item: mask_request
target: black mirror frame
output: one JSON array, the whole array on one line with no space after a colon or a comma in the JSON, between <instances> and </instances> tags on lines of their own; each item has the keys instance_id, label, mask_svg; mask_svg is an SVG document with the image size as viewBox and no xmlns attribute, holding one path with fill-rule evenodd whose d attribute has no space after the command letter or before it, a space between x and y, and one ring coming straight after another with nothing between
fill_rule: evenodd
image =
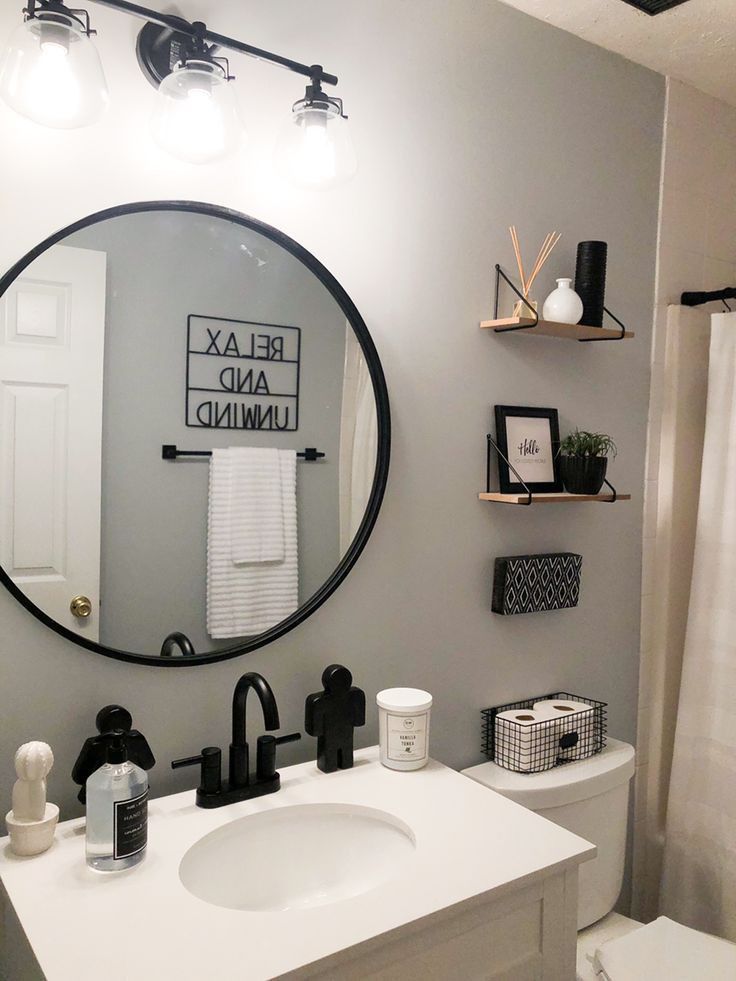
<instances>
[{"instance_id":1,"label":"black mirror frame","mask_svg":"<svg viewBox=\"0 0 736 981\"><path fill-rule=\"evenodd\" d=\"M51 618L25 595L0 565L0 583L30 612L47 627L79 646L111 658L138 664L167 667L186 667L217 662L237 657L264 646L287 633L314 613L346 578L366 544L375 524L385 492L389 467L391 432L389 399L381 362L367 326L351 299L337 280L313 255L284 233L265 223L230 209L202 202L170 200L135 202L102 210L77 221L54 233L20 259L0 280L0 298L25 268L49 248L75 232L108 219L130 214L161 211L186 211L227 220L257 232L284 248L316 276L336 301L354 330L364 353L373 385L377 416L377 462L369 501L359 529L348 550L332 574L319 589L289 617L270 629L235 647L184 657L163 657L117 650L77 635Z\"/></svg>"}]
</instances>

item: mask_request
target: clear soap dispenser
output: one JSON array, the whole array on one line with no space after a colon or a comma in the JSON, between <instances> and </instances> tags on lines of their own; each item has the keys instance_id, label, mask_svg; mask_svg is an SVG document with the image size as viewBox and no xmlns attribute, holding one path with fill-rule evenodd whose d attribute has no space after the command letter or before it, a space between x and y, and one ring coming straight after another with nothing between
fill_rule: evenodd
<instances>
[{"instance_id":1,"label":"clear soap dispenser","mask_svg":"<svg viewBox=\"0 0 736 981\"><path fill-rule=\"evenodd\" d=\"M145 770L127 759L125 733L116 729L107 751L107 761L88 778L86 785L86 857L88 866L99 871L115 871L129 868L137 864L144 858L147 841L147 817L148 779Z\"/></svg>"}]
</instances>

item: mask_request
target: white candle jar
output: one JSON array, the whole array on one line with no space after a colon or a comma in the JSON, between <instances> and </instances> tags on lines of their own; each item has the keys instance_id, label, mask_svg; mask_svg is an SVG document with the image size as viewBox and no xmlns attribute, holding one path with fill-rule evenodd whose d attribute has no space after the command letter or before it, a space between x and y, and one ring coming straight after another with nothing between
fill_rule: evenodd
<instances>
[{"instance_id":1,"label":"white candle jar","mask_svg":"<svg viewBox=\"0 0 736 981\"><path fill-rule=\"evenodd\" d=\"M379 740L380 762L388 768L407 771L422 768L429 760L429 734L432 697L427 691L409 688L393 688L379 692L376 698L379 711Z\"/></svg>"}]
</instances>

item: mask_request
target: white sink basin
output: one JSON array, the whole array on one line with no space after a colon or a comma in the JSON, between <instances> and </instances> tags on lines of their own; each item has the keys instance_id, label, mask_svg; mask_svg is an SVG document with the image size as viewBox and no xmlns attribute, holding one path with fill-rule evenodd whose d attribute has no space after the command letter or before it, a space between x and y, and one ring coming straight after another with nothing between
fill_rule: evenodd
<instances>
[{"instance_id":1,"label":"white sink basin","mask_svg":"<svg viewBox=\"0 0 736 981\"><path fill-rule=\"evenodd\" d=\"M179 867L180 880L192 894L210 904L230 909L267 912L301 909L325 905L362 894L399 875L402 866L415 852L415 836L403 821L384 811L357 805L324 803L281 807L232 821L203 837L186 852Z\"/></svg>"}]
</instances>

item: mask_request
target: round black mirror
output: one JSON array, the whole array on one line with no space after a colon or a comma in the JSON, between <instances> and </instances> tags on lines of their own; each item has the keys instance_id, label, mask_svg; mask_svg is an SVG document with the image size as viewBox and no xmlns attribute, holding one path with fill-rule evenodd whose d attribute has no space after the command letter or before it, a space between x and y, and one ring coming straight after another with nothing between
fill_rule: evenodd
<instances>
[{"instance_id":1,"label":"round black mirror","mask_svg":"<svg viewBox=\"0 0 736 981\"><path fill-rule=\"evenodd\" d=\"M0 280L0 311L5 328L0 373L0 454L5 475L0 484L0 580L45 625L83 647L117 659L168 666L204 663L235 657L271 642L312 614L341 583L357 559L374 526L386 486L390 441L389 401L381 363L363 319L340 284L309 252L278 230L231 210L194 202L163 201L128 204L93 214L58 232L33 249Z\"/></svg>"}]
</instances>

